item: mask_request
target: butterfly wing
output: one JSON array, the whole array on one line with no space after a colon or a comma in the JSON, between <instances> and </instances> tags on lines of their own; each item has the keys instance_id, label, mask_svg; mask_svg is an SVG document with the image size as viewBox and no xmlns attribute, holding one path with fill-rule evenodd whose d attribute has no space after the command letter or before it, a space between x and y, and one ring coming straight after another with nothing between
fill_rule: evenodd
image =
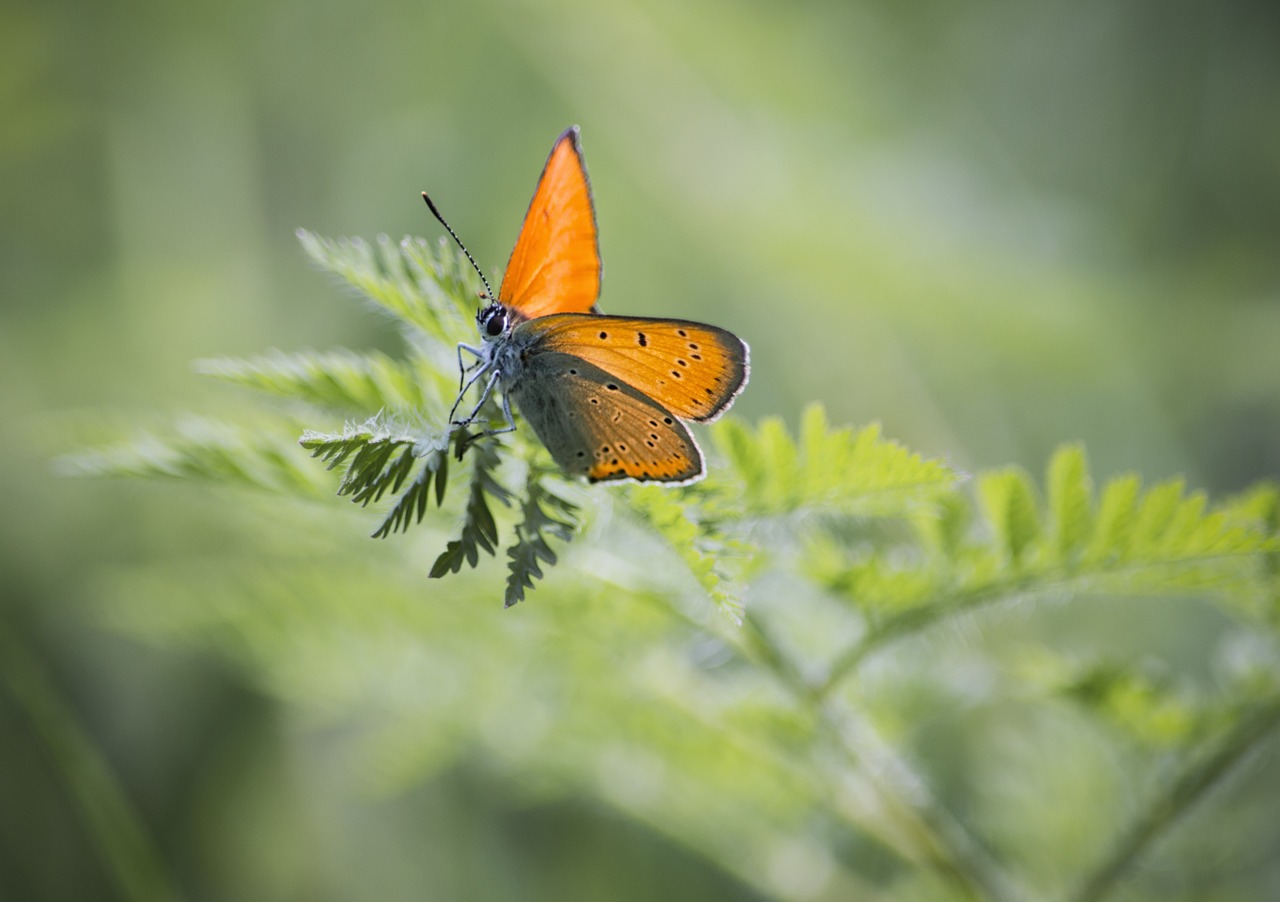
<instances>
[{"instance_id":1,"label":"butterfly wing","mask_svg":"<svg viewBox=\"0 0 1280 902\"><path fill-rule=\"evenodd\" d=\"M517 332L528 337L537 351L560 352L578 357L652 399L679 417L700 422L711 421L726 409L745 386L749 371L749 346L731 332L709 325L682 320L596 315L564 314L548 316L518 325Z\"/></svg>"},{"instance_id":2,"label":"butterfly wing","mask_svg":"<svg viewBox=\"0 0 1280 902\"><path fill-rule=\"evenodd\" d=\"M578 128L574 127L565 131L557 141L546 163L506 269L499 293L499 301L530 319L558 312L588 312L600 295L601 263L598 250L596 221L587 177L580 150Z\"/></svg>"},{"instance_id":3,"label":"butterfly wing","mask_svg":"<svg viewBox=\"0 0 1280 902\"><path fill-rule=\"evenodd\" d=\"M703 475L702 455L696 443L681 421L657 402L598 367L570 354L551 351L528 356L519 379L507 388L512 398L559 466L570 475L583 475L593 482L631 478L638 481L689 482Z\"/></svg>"}]
</instances>

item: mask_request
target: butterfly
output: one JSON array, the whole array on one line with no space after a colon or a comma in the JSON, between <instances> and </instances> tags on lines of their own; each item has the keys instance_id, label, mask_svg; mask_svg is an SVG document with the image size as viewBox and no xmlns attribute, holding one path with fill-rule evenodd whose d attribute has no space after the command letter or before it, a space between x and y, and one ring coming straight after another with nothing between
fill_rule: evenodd
<instances>
[{"instance_id":1,"label":"butterfly","mask_svg":"<svg viewBox=\"0 0 1280 902\"><path fill-rule=\"evenodd\" d=\"M684 422L711 422L726 410L746 385L749 371L748 344L726 329L687 320L604 315L597 308L602 268L591 192L576 126L560 134L545 165L495 299L479 267L424 191L424 200L479 273L490 302L476 313L481 346L459 345L460 391L449 421L464 428L473 422L496 387L501 390L505 427L484 433L488 435L515 430L512 401L565 473L596 482L628 479L678 484L693 482L704 475L703 455ZM455 422L454 415L466 391L483 380L480 397L469 415ZM477 358L470 367L463 366L463 351Z\"/></svg>"}]
</instances>

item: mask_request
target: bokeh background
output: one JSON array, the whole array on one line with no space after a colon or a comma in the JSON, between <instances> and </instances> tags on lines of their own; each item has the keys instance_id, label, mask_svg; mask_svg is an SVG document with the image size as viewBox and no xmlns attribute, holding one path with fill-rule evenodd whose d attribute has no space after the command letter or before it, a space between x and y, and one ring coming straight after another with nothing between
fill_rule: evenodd
<instances>
[{"instance_id":1,"label":"bokeh background","mask_svg":"<svg viewBox=\"0 0 1280 902\"><path fill-rule=\"evenodd\" d=\"M1099 477L1130 470L1223 493L1280 472L1280 8L1271 2L1162 0L940 3L617 0L338 3L8 0L0 8L0 423L0 631L7 672L0 690L0 898L115 898L119 889L49 742L32 723L30 698L57 699L95 757L81 770L115 785L153 837L174 880L195 898L355 898L371 886L390 898L752 896L703 858L585 798L533 802L463 766L397 794L369 794L329 741L217 654L140 640L105 623L93 588L104 569L161 558L202 538L194 492L55 478L49 458L83 440L156 425L174 410L231 411L241 399L191 372L191 359L277 348L400 347L392 330L305 262L293 233L301 226L325 235L439 235L418 194L427 188L489 272L503 265L546 152L565 125L580 124L600 222L606 311L703 319L734 329L752 344L753 379L736 412L795 419L804 402L822 400L836 423L880 420L889 435L966 469L1016 463L1038 472L1058 442L1083 440Z\"/></svg>"}]
</instances>

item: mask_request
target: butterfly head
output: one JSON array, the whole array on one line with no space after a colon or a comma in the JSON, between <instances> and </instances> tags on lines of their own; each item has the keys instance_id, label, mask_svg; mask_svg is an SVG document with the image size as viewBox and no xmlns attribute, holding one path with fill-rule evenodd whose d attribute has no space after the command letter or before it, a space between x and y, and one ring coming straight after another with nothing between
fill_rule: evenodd
<instances>
[{"instance_id":1,"label":"butterfly head","mask_svg":"<svg viewBox=\"0 0 1280 902\"><path fill-rule=\"evenodd\" d=\"M511 310L500 303L494 302L480 309L477 313L477 325L482 338L486 342L496 341L508 330L511 320Z\"/></svg>"}]
</instances>

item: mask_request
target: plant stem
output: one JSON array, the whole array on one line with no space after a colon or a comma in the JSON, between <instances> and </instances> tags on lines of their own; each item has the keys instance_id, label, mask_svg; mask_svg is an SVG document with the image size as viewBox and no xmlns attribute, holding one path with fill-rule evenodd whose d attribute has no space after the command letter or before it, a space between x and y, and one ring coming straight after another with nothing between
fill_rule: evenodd
<instances>
[{"instance_id":1,"label":"plant stem","mask_svg":"<svg viewBox=\"0 0 1280 902\"><path fill-rule=\"evenodd\" d=\"M833 662L824 680L812 689L817 696L824 697L846 676L858 667L864 659L894 641L921 631L933 624L946 618L969 612L986 605L999 603L1029 590L1025 582L1002 581L960 594L947 601L938 601L910 609L888 618L868 632ZM1046 584L1038 585L1035 590L1038 594L1060 589L1065 583Z\"/></svg>"},{"instance_id":2,"label":"plant stem","mask_svg":"<svg viewBox=\"0 0 1280 902\"><path fill-rule=\"evenodd\" d=\"M1122 835L1112 850L1067 898L1072 902L1095 902L1110 892L1121 877L1156 840L1173 826L1248 753L1280 725L1280 695L1255 708L1236 722L1211 752L1203 756L1196 756L1168 785Z\"/></svg>"},{"instance_id":3,"label":"plant stem","mask_svg":"<svg viewBox=\"0 0 1280 902\"><path fill-rule=\"evenodd\" d=\"M29 717L35 729L48 748L75 804L79 807L84 827L116 885L120 898L132 902L155 902L180 898L145 827L98 750L77 724L74 714L59 695L42 665L7 624L0 618L0 678Z\"/></svg>"},{"instance_id":4,"label":"plant stem","mask_svg":"<svg viewBox=\"0 0 1280 902\"><path fill-rule=\"evenodd\" d=\"M872 786L903 836L910 837L914 847L906 851L881 829L876 836L910 860L923 860L965 898L1001 901L1028 897L969 834L967 830L939 805L922 781L899 756L867 734L865 724L851 725L799 674L759 622L748 614L742 624L742 639L754 657L771 670L782 685L812 711L819 726L843 756L850 768L859 772ZM867 829L866 824L858 824L859 829Z\"/></svg>"},{"instance_id":5,"label":"plant stem","mask_svg":"<svg viewBox=\"0 0 1280 902\"><path fill-rule=\"evenodd\" d=\"M1095 585L1111 586L1113 580L1136 576L1152 570L1187 568L1216 563L1229 563L1242 559L1240 554L1211 552L1167 561L1132 561L1095 567L1087 570L1058 567L1033 573L1024 573L972 587L963 592L914 607L886 618L835 659L825 679L812 690L818 695L824 696L867 657L894 641L915 634L944 619L1008 601L1019 596L1035 597L1063 593L1083 594Z\"/></svg>"}]
</instances>

